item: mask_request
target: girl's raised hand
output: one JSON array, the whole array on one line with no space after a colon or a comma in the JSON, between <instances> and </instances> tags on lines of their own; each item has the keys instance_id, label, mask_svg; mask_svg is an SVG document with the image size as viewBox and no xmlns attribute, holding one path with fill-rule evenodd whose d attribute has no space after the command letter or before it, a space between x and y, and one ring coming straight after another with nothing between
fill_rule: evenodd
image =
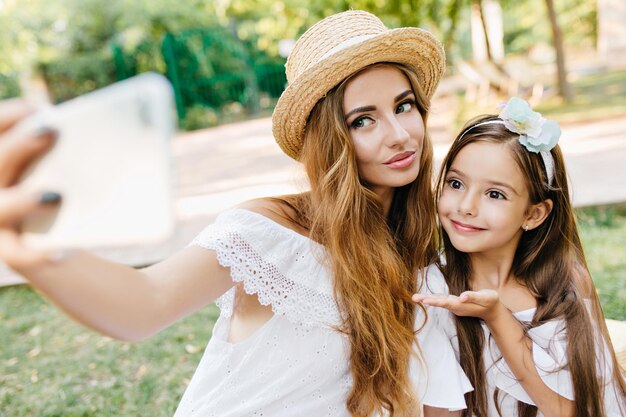
<instances>
[{"instance_id":1,"label":"girl's raised hand","mask_svg":"<svg viewBox=\"0 0 626 417\"><path fill-rule=\"evenodd\" d=\"M477 317L482 319L488 321L498 313L499 308L504 306L500 302L498 293L495 290L486 289L477 291L465 291L458 296L442 294L414 294L412 298L414 302L420 302L428 306L432 306L445 308L458 316L462 316Z\"/></svg>"}]
</instances>

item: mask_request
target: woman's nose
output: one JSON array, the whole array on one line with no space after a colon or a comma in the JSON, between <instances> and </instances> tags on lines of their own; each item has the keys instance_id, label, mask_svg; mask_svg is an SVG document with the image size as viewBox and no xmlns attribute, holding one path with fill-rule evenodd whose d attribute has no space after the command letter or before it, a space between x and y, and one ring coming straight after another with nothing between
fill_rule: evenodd
<instances>
[{"instance_id":1,"label":"woman's nose","mask_svg":"<svg viewBox=\"0 0 626 417\"><path fill-rule=\"evenodd\" d=\"M410 138L409 132L396 117L390 117L388 123L387 142L389 147L396 147L405 144Z\"/></svg>"}]
</instances>

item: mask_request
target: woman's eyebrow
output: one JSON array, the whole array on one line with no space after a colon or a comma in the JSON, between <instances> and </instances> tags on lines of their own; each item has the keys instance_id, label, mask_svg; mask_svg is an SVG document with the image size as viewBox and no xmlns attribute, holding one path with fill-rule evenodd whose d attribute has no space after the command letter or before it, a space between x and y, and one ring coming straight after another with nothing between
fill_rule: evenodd
<instances>
[{"instance_id":1,"label":"woman's eyebrow","mask_svg":"<svg viewBox=\"0 0 626 417\"><path fill-rule=\"evenodd\" d=\"M346 120L352 115L356 113L358 113L376 110L376 106L362 106L364 107L359 107L352 110L347 113L344 117ZM403 92L394 98L394 102L397 102L401 100L409 95L413 94L413 91L409 89Z\"/></svg>"},{"instance_id":2,"label":"woman's eyebrow","mask_svg":"<svg viewBox=\"0 0 626 417\"><path fill-rule=\"evenodd\" d=\"M356 113L366 112L368 111L372 111L376 110L376 106L362 106L364 107L359 107L354 109L347 113L344 117L346 120L352 115Z\"/></svg>"},{"instance_id":3,"label":"woman's eyebrow","mask_svg":"<svg viewBox=\"0 0 626 417\"><path fill-rule=\"evenodd\" d=\"M413 94L413 91L411 90L407 90L403 92L402 93L395 97L394 102L397 102L401 100L407 96Z\"/></svg>"}]
</instances>

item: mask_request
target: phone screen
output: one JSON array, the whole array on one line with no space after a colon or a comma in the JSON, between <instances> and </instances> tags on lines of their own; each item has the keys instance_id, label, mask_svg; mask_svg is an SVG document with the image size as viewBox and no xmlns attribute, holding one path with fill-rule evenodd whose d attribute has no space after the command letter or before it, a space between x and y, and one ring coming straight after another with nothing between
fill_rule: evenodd
<instances>
[{"instance_id":1,"label":"phone screen","mask_svg":"<svg viewBox=\"0 0 626 417\"><path fill-rule=\"evenodd\" d=\"M25 123L32 128L44 126L57 130L58 136L52 149L24 175L22 185L38 191L53 191L61 193L63 200L57 211L28 219L23 225L24 238L32 245L47 247L97 247L159 242L167 238L172 232L174 221L172 198L172 163L170 155L170 142L175 130L175 115L171 88L165 78L155 74L144 74L42 111Z\"/></svg>"}]
</instances>

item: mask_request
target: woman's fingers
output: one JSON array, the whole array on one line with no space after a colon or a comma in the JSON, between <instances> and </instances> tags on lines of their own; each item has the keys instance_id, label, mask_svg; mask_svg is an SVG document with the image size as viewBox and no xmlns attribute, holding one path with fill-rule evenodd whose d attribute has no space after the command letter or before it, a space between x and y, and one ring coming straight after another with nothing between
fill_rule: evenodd
<instances>
[{"instance_id":1,"label":"woman's fingers","mask_svg":"<svg viewBox=\"0 0 626 417\"><path fill-rule=\"evenodd\" d=\"M0 188L15 184L27 166L37 157L41 155L53 145L55 136L54 132L47 129L41 129L28 133L20 128L16 128L16 124L27 116L35 111L34 107L27 102L17 99L0 101Z\"/></svg>"},{"instance_id":2,"label":"woman's fingers","mask_svg":"<svg viewBox=\"0 0 626 417\"><path fill-rule=\"evenodd\" d=\"M55 132L47 129L41 129L30 134L22 132L16 132L16 129L10 129L3 134L0 140L0 186L3 187L14 185L27 167L33 160L41 155L53 145L55 137Z\"/></svg>"},{"instance_id":3,"label":"woman's fingers","mask_svg":"<svg viewBox=\"0 0 626 417\"><path fill-rule=\"evenodd\" d=\"M33 214L38 211L45 210L54 206L60 202L61 197L58 193L46 192L39 194L27 193L16 188L0 189L0 227L9 227L23 220L28 215Z\"/></svg>"},{"instance_id":4,"label":"woman's fingers","mask_svg":"<svg viewBox=\"0 0 626 417\"><path fill-rule=\"evenodd\" d=\"M20 99L0 100L0 133L7 130L24 117L34 112L35 108L29 103Z\"/></svg>"}]
</instances>

